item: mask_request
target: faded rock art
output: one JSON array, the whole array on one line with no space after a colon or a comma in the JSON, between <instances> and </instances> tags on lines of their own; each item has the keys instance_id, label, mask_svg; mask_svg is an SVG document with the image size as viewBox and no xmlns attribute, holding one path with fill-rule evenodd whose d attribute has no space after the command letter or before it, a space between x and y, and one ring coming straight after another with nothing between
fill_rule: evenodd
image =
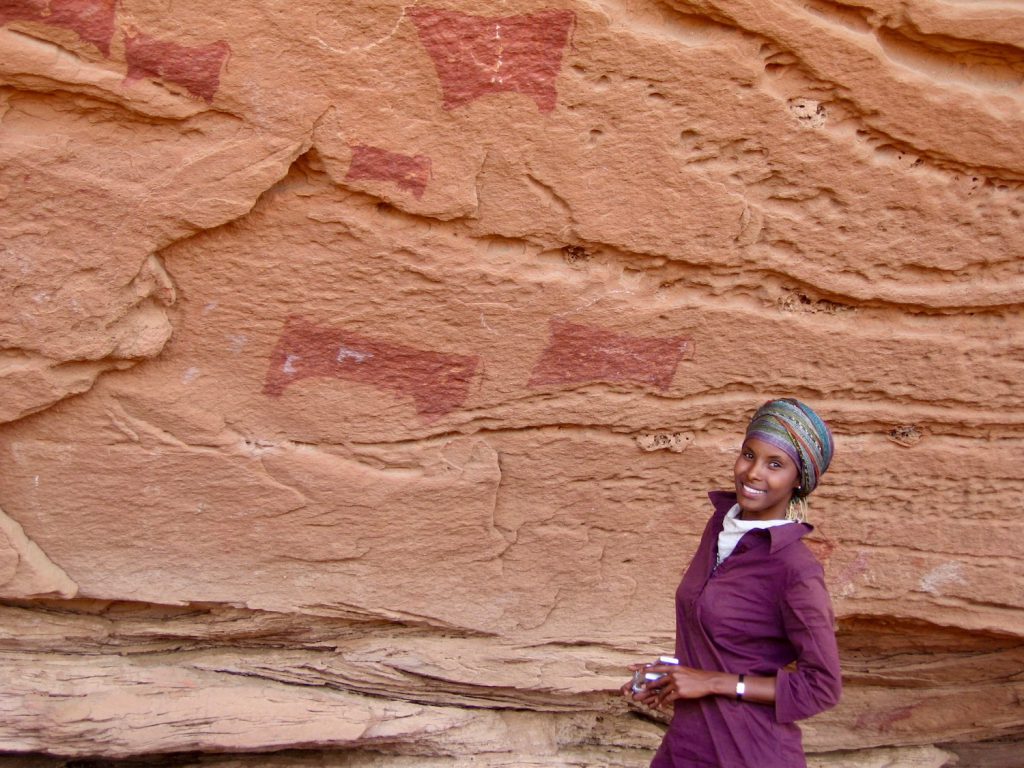
<instances>
[{"instance_id":1,"label":"faded rock art","mask_svg":"<svg viewBox=\"0 0 1024 768\"><path fill-rule=\"evenodd\" d=\"M141 33L131 34L125 31L125 53L128 70L126 78L129 82L145 78L161 79L182 86L192 94L210 103L218 89L221 69L230 52L230 45L223 39L201 46L188 46L155 38Z\"/></svg>"},{"instance_id":2,"label":"faded rock art","mask_svg":"<svg viewBox=\"0 0 1024 768\"><path fill-rule=\"evenodd\" d=\"M294 317L289 318L271 358L263 392L271 396L280 396L288 386L300 380L313 377L326 377L367 384L411 398L419 415L428 420L439 418L460 407L468 397L470 384L479 367L479 357L423 350L373 339L341 329L324 327Z\"/></svg>"},{"instance_id":3,"label":"faded rock art","mask_svg":"<svg viewBox=\"0 0 1024 768\"><path fill-rule=\"evenodd\" d=\"M352 159L345 178L353 180L377 180L393 182L400 188L409 191L418 199L422 197L431 176L431 162L429 157L421 155L409 156L366 145L357 145L352 147Z\"/></svg>"},{"instance_id":4,"label":"faded rock art","mask_svg":"<svg viewBox=\"0 0 1024 768\"><path fill-rule=\"evenodd\" d=\"M834 580L834 585L832 589L833 594L842 597L849 597L856 593L856 581L870 571L870 560L867 553L860 551L852 563L848 564L838 575Z\"/></svg>"},{"instance_id":5,"label":"faded rock art","mask_svg":"<svg viewBox=\"0 0 1024 768\"><path fill-rule=\"evenodd\" d=\"M684 337L641 337L619 333L596 327L573 323L555 318L551 322L551 339L531 375L529 386L534 387L555 384L568 384L594 382L649 385L664 391L670 386L679 362L693 356L693 341Z\"/></svg>"},{"instance_id":6,"label":"faded rock art","mask_svg":"<svg viewBox=\"0 0 1024 768\"><path fill-rule=\"evenodd\" d=\"M532 97L541 113L554 110L557 97L555 81L561 67L563 53L576 17L568 10L551 10L505 17L482 17L434 8L415 7L408 10L416 26L419 38L433 61L442 87L444 108L450 110L470 102L483 95L507 92L520 93Z\"/></svg>"},{"instance_id":7,"label":"faded rock art","mask_svg":"<svg viewBox=\"0 0 1024 768\"><path fill-rule=\"evenodd\" d=\"M891 731L896 723L910 719L914 713L916 705L907 705L885 711L871 711L860 714L856 721L856 728L861 729L868 729L886 734Z\"/></svg>"},{"instance_id":8,"label":"faded rock art","mask_svg":"<svg viewBox=\"0 0 1024 768\"><path fill-rule=\"evenodd\" d=\"M1 0L0 5L0 27L12 21L31 21L72 30L83 40L94 45L107 57L110 53L110 45L114 32L115 10L116 0Z\"/></svg>"}]
</instances>

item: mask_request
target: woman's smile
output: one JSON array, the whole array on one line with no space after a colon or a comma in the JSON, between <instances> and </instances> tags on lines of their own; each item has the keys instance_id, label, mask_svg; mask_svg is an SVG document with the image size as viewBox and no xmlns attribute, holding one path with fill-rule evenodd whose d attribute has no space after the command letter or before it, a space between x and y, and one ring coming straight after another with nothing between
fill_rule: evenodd
<instances>
[{"instance_id":1,"label":"woman's smile","mask_svg":"<svg viewBox=\"0 0 1024 768\"><path fill-rule=\"evenodd\" d=\"M753 488L741 482L742 495L748 496L752 498L756 498L768 492L766 489L759 489Z\"/></svg>"}]
</instances>

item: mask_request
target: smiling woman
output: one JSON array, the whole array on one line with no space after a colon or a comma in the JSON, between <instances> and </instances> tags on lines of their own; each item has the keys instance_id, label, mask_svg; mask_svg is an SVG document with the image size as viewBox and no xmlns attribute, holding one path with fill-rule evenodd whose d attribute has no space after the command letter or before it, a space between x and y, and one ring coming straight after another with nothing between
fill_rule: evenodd
<instances>
[{"instance_id":1,"label":"smiling woman","mask_svg":"<svg viewBox=\"0 0 1024 768\"><path fill-rule=\"evenodd\" d=\"M744 520L768 520L787 517L787 510L792 506L798 486L798 465L784 452L756 437L748 436L744 442L734 468L735 485L739 504L742 509Z\"/></svg>"},{"instance_id":2,"label":"smiling woman","mask_svg":"<svg viewBox=\"0 0 1024 768\"><path fill-rule=\"evenodd\" d=\"M834 441L828 426L806 405L790 398L764 403L748 425L734 468L735 493L711 492L714 512L677 592L676 664L633 665L633 671L645 670L649 683L623 686L623 694L650 707L674 706L673 719L651 768L718 766L725 768L798 768L806 765L798 721L836 705L842 689L831 604L821 566L800 539L813 529L806 521L806 500L831 462Z\"/></svg>"}]
</instances>

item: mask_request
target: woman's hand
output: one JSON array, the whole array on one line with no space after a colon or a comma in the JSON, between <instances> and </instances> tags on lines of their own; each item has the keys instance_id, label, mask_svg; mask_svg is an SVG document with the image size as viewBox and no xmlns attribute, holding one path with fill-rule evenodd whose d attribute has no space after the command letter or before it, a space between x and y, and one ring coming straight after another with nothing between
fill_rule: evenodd
<instances>
[{"instance_id":1,"label":"woman's hand","mask_svg":"<svg viewBox=\"0 0 1024 768\"><path fill-rule=\"evenodd\" d=\"M648 671L665 675L661 679L647 682L646 692L653 695L654 701L649 706L660 708L679 699L696 699L711 695L727 695L734 686L737 676L719 672L707 671L679 665L658 664L650 667Z\"/></svg>"},{"instance_id":2,"label":"woman's hand","mask_svg":"<svg viewBox=\"0 0 1024 768\"><path fill-rule=\"evenodd\" d=\"M695 699L711 695L735 698L738 674L702 670L681 665L661 664L648 665L635 664L628 667L632 671L642 670L665 675L660 679L647 682L640 693L632 692L631 681L622 686L620 690L624 697L654 709L661 709L679 699ZM775 677L746 675L744 701L768 704L775 702Z\"/></svg>"}]
</instances>

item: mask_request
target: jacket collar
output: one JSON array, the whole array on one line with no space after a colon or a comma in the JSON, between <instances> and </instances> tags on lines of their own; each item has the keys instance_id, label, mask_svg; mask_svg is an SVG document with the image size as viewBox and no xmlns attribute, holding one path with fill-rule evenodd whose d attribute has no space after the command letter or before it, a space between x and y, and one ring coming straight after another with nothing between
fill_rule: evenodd
<instances>
[{"instance_id":1,"label":"jacket collar","mask_svg":"<svg viewBox=\"0 0 1024 768\"><path fill-rule=\"evenodd\" d=\"M814 529L810 523L796 523L791 525L782 525L754 530L761 535L767 535L770 540L770 553L774 554L779 550L799 540ZM713 491L707 494L715 510L714 518L719 532L722 527L722 521L727 513L737 502L736 492L720 491Z\"/></svg>"}]
</instances>

